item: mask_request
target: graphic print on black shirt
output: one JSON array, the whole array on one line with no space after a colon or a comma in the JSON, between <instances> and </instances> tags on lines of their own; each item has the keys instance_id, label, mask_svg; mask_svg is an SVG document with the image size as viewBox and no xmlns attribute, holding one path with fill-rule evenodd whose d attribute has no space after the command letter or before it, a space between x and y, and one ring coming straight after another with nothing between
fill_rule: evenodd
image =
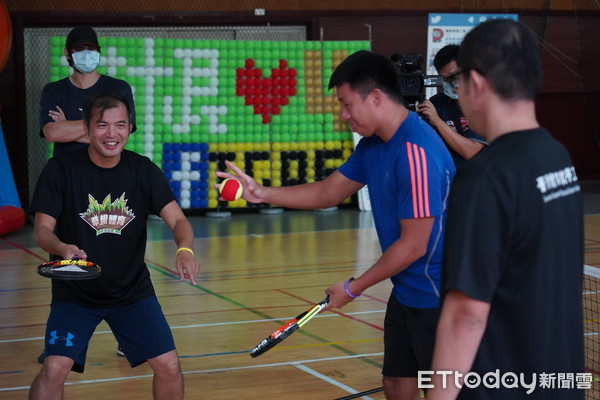
<instances>
[{"instance_id":1,"label":"graphic print on black shirt","mask_svg":"<svg viewBox=\"0 0 600 400\"><path fill-rule=\"evenodd\" d=\"M100 204L91 194L88 194L89 203L88 208L85 212L78 214L82 219L95 230L97 236L104 233L111 233L120 235L122 230L136 217L133 211L127 207L127 200L124 193L117 199L111 203L111 196L109 193Z\"/></svg>"}]
</instances>

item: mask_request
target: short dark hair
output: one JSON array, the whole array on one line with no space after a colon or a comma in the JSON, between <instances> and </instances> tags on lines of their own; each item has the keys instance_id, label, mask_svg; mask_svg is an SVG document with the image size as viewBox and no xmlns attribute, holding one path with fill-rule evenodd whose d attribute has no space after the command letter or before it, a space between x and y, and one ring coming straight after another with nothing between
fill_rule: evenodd
<instances>
[{"instance_id":1,"label":"short dark hair","mask_svg":"<svg viewBox=\"0 0 600 400\"><path fill-rule=\"evenodd\" d=\"M456 60L461 46L455 44L451 44L445 46L437 52L434 58L433 63L435 67L438 72L451 62Z\"/></svg>"},{"instance_id":2,"label":"short dark hair","mask_svg":"<svg viewBox=\"0 0 600 400\"><path fill-rule=\"evenodd\" d=\"M397 72L391 60L379 54L364 50L360 50L350 55L336 68L331 77L329 83L329 89L340 86L345 83L348 83L351 89L359 93L363 99L377 87L397 103L402 103L402 94Z\"/></svg>"},{"instance_id":3,"label":"short dark hair","mask_svg":"<svg viewBox=\"0 0 600 400\"><path fill-rule=\"evenodd\" d=\"M129 105L125 98L118 94L110 92L105 92L91 97L84 103L83 110L83 118L85 124L89 129L94 110L99 110L101 115L108 109L117 108L121 103L125 106L129 123L131 124L132 119L131 114L131 110Z\"/></svg>"},{"instance_id":4,"label":"short dark hair","mask_svg":"<svg viewBox=\"0 0 600 400\"><path fill-rule=\"evenodd\" d=\"M505 19L497 19L480 24L468 33L462 42L457 61L459 69L464 72L471 70L476 70L486 78L495 92L505 100L534 100L540 89L542 78L540 44L534 32L523 23ZM466 73L464 78L469 79Z\"/></svg>"}]
</instances>

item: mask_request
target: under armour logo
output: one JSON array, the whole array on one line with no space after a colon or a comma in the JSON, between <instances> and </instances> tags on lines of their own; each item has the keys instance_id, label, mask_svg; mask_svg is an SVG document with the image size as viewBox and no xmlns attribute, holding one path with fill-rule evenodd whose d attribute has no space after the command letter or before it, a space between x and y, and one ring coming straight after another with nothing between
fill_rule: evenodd
<instances>
[{"instance_id":1,"label":"under armour logo","mask_svg":"<svg viewBox=\"0 0 600 400\"><path fill-rule=\"evenodd\" d=\"M58 336L56 331L57 330L50 332L51 339L49 340L49 344L54 345L57 339L58 340L63 340L67 343L65 343L66 347L72 347L73 345L72 339L75 337L72 333L68 332L66 337L64 336Z\"/></svg>"}]
</instances>

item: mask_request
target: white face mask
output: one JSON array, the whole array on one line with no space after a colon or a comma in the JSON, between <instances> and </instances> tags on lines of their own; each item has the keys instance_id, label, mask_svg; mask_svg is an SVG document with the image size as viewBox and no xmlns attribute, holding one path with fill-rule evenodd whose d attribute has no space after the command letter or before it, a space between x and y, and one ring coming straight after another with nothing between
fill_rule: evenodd
<instances>
[{"instance_id":1,"label":"white face mask","mask_svg":"<svg viewBox=\"0 0 600 400\"><path fill-rule=\"evenodd\" d=\"M458 95L453 91L452 86L450 83L451 82L443 81L442 85L444 94L451 98L452 99L458 99Z\"/></svg>"},{"instance_id":2,"label":"white face mask","mask_svg":"<svg viewBox=\"0 0 600 400\"><path fill-rule=\"evenodd\" d=\"M99 61L100 53L96 51L92 50L83 50L72 54L74 67L77 70L82 73L88 73L92 72L98 67Z\"/></svg>"}]
</instances>

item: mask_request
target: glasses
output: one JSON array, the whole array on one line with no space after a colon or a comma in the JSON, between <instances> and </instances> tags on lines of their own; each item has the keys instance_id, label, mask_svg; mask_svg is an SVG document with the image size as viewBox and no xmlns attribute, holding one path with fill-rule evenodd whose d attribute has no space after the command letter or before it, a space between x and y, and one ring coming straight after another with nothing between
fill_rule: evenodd
<instances>
[{"instance_id":1,"label":"glasses","mask_svg":"<svg viewBox=\"0 0 600 400\"><path fill-rule=\"evenodd\" d=\"M457 90L459 85L458 82L458 76L463 71L458 70L452 74L447 77L443 77L443 81L447 82L451 87L453 91Z\"/></svg>"},{"instance_id":2,"label":"glasses","mask_svg":"<svg viewBox=\"0 0 600 400\"><path fill-rule=\"evenodd\" d=\"M472 67L473 68L468 68L459 70L455 72L446 78L442 79L447 82L451 85L452 90L455 92L458 90L459 86L458 76L461 75L467 74L472 70L473 70L477 71L480 75L485 76L479 69Z\"/></svg>"}]
</instances>

